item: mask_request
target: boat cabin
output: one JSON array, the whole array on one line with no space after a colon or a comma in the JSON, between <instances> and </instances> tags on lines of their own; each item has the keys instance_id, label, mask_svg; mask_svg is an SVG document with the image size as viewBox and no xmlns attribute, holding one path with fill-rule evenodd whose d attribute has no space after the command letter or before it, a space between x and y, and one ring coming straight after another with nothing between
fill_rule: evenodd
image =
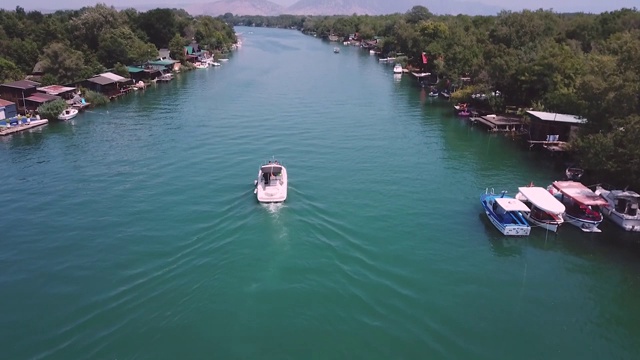
<instances>
[{"instance_id":1,"label":"boat cabin","mask_svg":"<svg viewBox=\"0 0 640 360\"><path fill-rule=\"evenodd\" d=\"M530 210L525 204L520 201L516 199L510 198L501 198L495 197L492 202L490 199L492 210L498 219L502 224L507 224L512 223L517 224L517 221L508 213L515 212L529 212Z\"/></svg>"},{"instance_id":2,"label":"boat cabin","mask_svg":"<svg viewBox=\"0 0 640 360\"><path fill-rule=\"evenodd\" d=\"M638 210L640 199L640 195L633 191L611 190L610 195L613 199L614 203L614 210L619 213L629 215L634 217L638 215Z\"/></svg>"},{"instance_id":3,"label":"boat cabin","mask_svg":"<svg viewBox=\"0 0 640 360\"><path fill-rule=\"evenodd\" d=\"M282 168L280 165L276 164L266 164L268 165L263 165L261 168L262 176L265 185L269 185L271 179L279 179L282 174Z\"/></svg>"}]
</instances>

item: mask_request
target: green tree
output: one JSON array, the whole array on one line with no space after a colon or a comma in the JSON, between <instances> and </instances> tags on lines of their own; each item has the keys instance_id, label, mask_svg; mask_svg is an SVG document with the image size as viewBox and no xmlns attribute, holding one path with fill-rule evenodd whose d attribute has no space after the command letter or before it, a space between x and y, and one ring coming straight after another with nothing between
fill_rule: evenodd
<instances>
[{"instance_id":1,"label":"green tree","mask_svg":"<svg viewBox=\"0 0 640 360\"><path fill-rule=\"evenodd\" d=\"M169 43L169 48L172 59L181 61L185 63L186 59L184 51L184 47L187 42L179 34L175 34Z\"/></svg>"},{"instance_id":2,"label":"green tree","mask_svg":"<svg viewBox=\"0 0 640 360\"><path fill-rule=\"evenodd\" d=\"M13 62L4 58L0 57L0 83L15 81L24 78L24 74L20 70Z\"/></svg>"},{"instance_id":3,"label":"green tree","mask_svg":"<svg viewBox=\"0 0 640 360\"><path fill-rule=\"evenodd\" d=\"M83 71L85 67L82 53L76 50L71 49L67 44L59 43L53 43L44 49L44 53L42 57L44 72L55 76L58 81L63 84L71 83L81 79Z\"/></svg>"},{"instance_id":4,"label":"green tree","mask_svg":"<svg viewBox=\"0 0 640 360\"><path fill-rule=\"evenodd\" d=\"M124 64L120 63L116 63L114 66L114 73L123 77L128 78L130 77L130 74L128 68Z\"/></svg>"},{"instance_id":5,"label":"green tree","mask_svg":"<svg viewBox=\"0 0 640 360\"><path fill-rule=\"evenodd\" d=\"M102 33L109 29L118 28L124 24L125 19L114 7L109 7L105 4L96 4L95 7L84 8L80 16L72 20L70 25L74 30L74 39L81 44L85 45L92 50L97 50L99 45L99 38Z\"/></svg>"}]
</instances>

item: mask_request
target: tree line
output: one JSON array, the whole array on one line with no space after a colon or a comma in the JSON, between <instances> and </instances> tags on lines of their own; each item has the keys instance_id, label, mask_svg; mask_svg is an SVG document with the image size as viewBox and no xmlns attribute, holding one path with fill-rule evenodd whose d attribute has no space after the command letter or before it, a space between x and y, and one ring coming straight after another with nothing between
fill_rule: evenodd
<instances>
[{"instance_id":1,"label":"tree line","mask_svg":"<svg viewBox=\"0 0 640 360\"><path fill-rule=\"evenodd\" d=\"M378 47L382 54L402 53L407 56L407 64L435 74L440 78L437 86L462 85L462 78L471 78L471 82L462 93L467 94L499 90L502 95L501 101L491 104L496 112L508 105L545 111L579 115L589 120L571 146L572 152L584 167L595 172L598 177L619 186L632 186L640 190L640 148L635 144L640 141L640 12L636 9L625 9L597 14L572 13L564 14L543 10L514 12L504 11L494 16L435 16L426 7L416 6L406 13L380 16L299 16L255 17L224 15L225 20L234 24L294 28L323 38L331 34L342 36L357 33L363 39L379 38ZM427 56L427 65L423 64L422 53Z\"/></svg>"},{"instance_id":2,"label":"tree line","mask_svg":"<svg viewBox=\"0 0 640 360\"><path fill-rule=\"evenodd\" d=\"M157 59L159 48L169 48L173 59L184 61L184 47L194 40L202 47L212 50L225 51L237 40L232 27L222 20L208 16L192 16L183 10L159 8L140 13L134 9L117 10L104 4L98 4L93 7L87 7L77 10L68 10L45 14L38 11L26 11L19 6L13 11L0 10L0 83L22 79L33 71L37 63L44 74L42 84L68 84L117 67L121 69L126 65L142 64L148 60Z\"/></svg>"}]
</instances>

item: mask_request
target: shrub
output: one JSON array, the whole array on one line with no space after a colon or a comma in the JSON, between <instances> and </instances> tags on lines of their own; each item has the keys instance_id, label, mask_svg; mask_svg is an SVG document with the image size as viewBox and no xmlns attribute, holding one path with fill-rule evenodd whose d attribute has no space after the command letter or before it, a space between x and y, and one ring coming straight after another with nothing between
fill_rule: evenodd
<instances>
[{"instance_id":1,"label":"shrub","mask_svg":"<svg viewBox=\"0 0 640 360\"><path fill-rule=\"evenodd\" d=\"M109 103L109 98L106 96L100 93L87 89L81 89L81 94L82 92L84 99L85 97L85 101L91 104L91 106L98 106L105 105Z\"/></svg>"},{"instance_id":2,"label":"shrub","mask_svg":"<svg viewBox=\"0 0 640 360\"><path fill-rule=\"evenodd\" d=\"M63 100L59 99L51 102L46 103L38 107L37 111L41 117L41 118L46 119L57 119L60 114L67 108L67 103Z\"/></svg>"}]
</instances>

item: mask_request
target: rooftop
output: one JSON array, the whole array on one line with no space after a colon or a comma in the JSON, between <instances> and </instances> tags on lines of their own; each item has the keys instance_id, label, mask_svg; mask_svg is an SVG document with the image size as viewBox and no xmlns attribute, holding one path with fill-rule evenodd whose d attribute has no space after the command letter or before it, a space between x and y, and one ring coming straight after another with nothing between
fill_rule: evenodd
<instances>
[{"instance_id":1,"label":"rooftop","mask_svg":"<svg viewBox=\"0 0 640 360\"><path fill-rule=\"evenodd\" d=\"M60 98L59 96L51 95L43 93L36 93L26 98L25 100L27 100L39 103L44 103L46 102L55 100Z\"/></svg>"},{"instance_id":2,"label":"rooftop","mask_svg":"<svg viewBox=\"0 0 640 360\"><path fill-rule=\"evenodd\" d=\"M105 85L115 83L116 81L112 79L99 75L98 75L91 78L87 79L87 81L97 84L101 85Z\"/></svg>"},{"instance_id":3,"label":"rooftop","mask_svg":"<svg viewBox=\"0 0 640 360\"><path fill-rule=\"evenodd\" d=\"M73 91L77 88L73 87L67 87L59 85L49 85L51 86L39 87L38 86L37 90L51 95L58 95L66 92Z\"/></svg>"},{"instance_id":4,"label":"rooftop","mask_svg":"<svg viewBox=\"0 0 640 360\"><path fill-rule=\"evenodd\" d=\"M527 111L528 114L540 120L545 121L550 121L562 123L582 124L587 122L587 119L574 115L562 114L546 112L534 111Z\"/></svg>"},{"instance_id":5,"label":"rooftop","mask_svg":"<svg viewBox=\"0 0 640 360\"><path fill-rule=\"evenodd\" d=\"M143 68L132 66L128 66L127 69L129 72L130 73L136 73L143 72L144 70Z\"/></svg>"},{"instance_id":6,"label":"rooftop","mask_svg":"<svg viewBox=\"0 0 640 360\"><path fill-rule=\"evenodd\" d=\"M14 104L15 103L2 99L0 99L0 107L3 107Z\"/></svg>"},{"instance_id":7,"label":"rooftop","mask_svg":"<svg viewBox=\"0 0 640 360\"><path fill-rule=\"evenodd\" d=\"M123 82L129 80L119 75L109 72L105 72L98 75L109 79L110 79L117 82Z\"/></svg>"},{"instance_id":8,"label":"rooftop","mask_svg":"<svg viewBox=\"0 0 640 360\"><path fill-rule=\"evenodd\" d=\"M176 60L155 60L153 61L149 61L148 64L153 65L160 65L165 66L172 65L178 61Z\"/></svg>"},{"instance_id":9,"label":"rooftop","mask_svg":"<svg viewBox=\"0 0 640 360\"><path fill-rule=\"evenodd\" d=\"M34 88L40 85L40 83L28 80L21 80L13 82L2 84L0 86L13 88L15 89L24 90Z\"/></svg>"}]
</instances>

